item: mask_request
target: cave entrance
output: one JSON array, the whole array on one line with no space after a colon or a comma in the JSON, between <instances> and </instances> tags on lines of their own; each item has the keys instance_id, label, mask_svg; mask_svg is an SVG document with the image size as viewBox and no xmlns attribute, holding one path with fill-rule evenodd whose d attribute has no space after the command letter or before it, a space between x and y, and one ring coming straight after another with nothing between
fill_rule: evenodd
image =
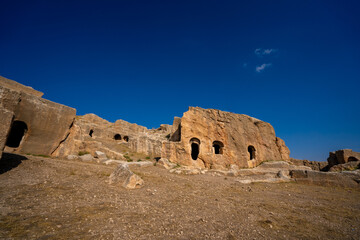
<instances>
[{"instance_id":1,"label":"cave entrance","mask_svg":"<svg viewBox=\"0 0 360 240\"><path fill-rule=\"evenodd\" d=\"M351 157L348 158L348 162L355 161L360 161L356 158L351 156Z\"/></svg>"},{"instance_id":2,"label":"cave entrance","mask_svg":"<svg viewBox=\"0 0 360 240\"><path fill-rule=\"evenodd\" d=\"M7 139L6 146L14 148L20 147L19 146L26 133L28 129L26 123L21 121L14 121L11 128L9 135Z\"/></svg>"},{"instance_id":3,"label":"cave entrance","mask_svg":"<svg viewBox=\"0 0 360 240\"><path fill-rule=\"evenodd\" d=\"M124 138L124 141L128 142L129 141L129 137L128 136L124 136L123 140Z\"/></svg>"},{"instance_id":4,"label":"cave entrance","mask_svg":"<svg viewBox=\"0 0 360 240\"><path fill-rule=\"evenodd\" d=\"M89 133L89 136L92 137L93 137L93 132L94 132L92 128Z\"/></svg>"},{"instance_id":5,"label":"cave entrance","mask_svg":"<svg viewBox=\"0 0 360 240\"><path fill-rule=\"evenodd\" d=\"M218 141L214 141L213 143L214 153L217 154L223 154L223 150L224 144L222 142Z\"/></svg>"},{"instance_id":6,"label":"cave entrance","mask_svg":"<svg viewBox=\"0 0 360 240\"><path fill-rule=\"evenodd\" d=\"M200 140L196 138L192 138L190 141L191 147L191 156L193 160L197 160L200 150L199 145L200 147Z\"/></svg>"},{"instance_id":7,"label":"cave entrance","mask_svg":"<svg viewBox=\"0 0 360 240\"><path fill-rule=\"evenodd\" d=\"M114 137L115 140L121 140L121 135L119 134L115 134Z\"/></svg>"},{"instance_id":8,"label":"cave entrance","mask_svg":"<svg viewBox=\"0 0 360 240\"><path fill-rule=\"evenodd\" d=\"M250 160L254 160L256 155L255 156L256 151L254 146L250 145L248 148L248 151L250 156Z\"/></svg>"}]
</instances>

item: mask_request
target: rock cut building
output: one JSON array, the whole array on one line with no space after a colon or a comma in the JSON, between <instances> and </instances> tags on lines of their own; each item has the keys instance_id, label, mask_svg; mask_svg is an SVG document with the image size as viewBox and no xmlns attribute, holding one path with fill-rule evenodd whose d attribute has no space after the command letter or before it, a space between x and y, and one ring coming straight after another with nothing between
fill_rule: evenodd
<instances>
[{"instance_id":1,"label":"rock cut building","mask_svg":"<svg viewBox=\"0 0 360 240\"><path fill-rule=\"evenodd\" d=\"M252 168L264 161L273 160L288 160L290 153L283 140L277 137L273 128L270 124L249 116L241 114L237 114L213 109L204 109L197 107L190 107L188 111L184 113L183 118L175 118L173 124L173 130L168 141L163 141L162 153L162 157L179 164L201 168L216 169L227 168L232 165L236 165L241 168Z\"/></svg>"},{"instance_id":2,"label":"rock cut building","mask_svg":"<svg viewBox=\"0 0 360 240\"><path fill-rule=\"evenodd\" d=\"M59 157L76 154L83 150L92 154L99 150L104 152L111 158L122 159L124 146L131 151L148 155L157 158L165 158L172 162L191 167L213 169L226 169L233 165L243 168L252 168L267 160L289 160L289 150L280 138L276 137L274 129L270 124L249 116L212 109L203 109L199 107L191 107L184 114L182 118L176 116L172 126L164 124L157 129L151 129L121 120L111 123L93 114L89 114L82 116L76 116L76 110L72 108L43 99L42 93L11 80L0 77L0 158L4 147L7 152L38 154Z\"/></svg>"}]
</instances>

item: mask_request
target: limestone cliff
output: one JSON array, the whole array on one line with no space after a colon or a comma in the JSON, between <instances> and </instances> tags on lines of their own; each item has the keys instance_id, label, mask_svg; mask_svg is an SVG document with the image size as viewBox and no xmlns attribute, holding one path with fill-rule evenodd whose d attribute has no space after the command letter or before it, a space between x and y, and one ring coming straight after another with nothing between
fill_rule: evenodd
<instances>
[{"instance_id":1,"label":"limestone cliff","mask_svg":"<svg viewBox=\"0 0 360 240\"><path fill-rule=\"evenodd\" d=\"M174 129L169 142L163 142L162 157L178 164L203 168L228 168L232 163L240 167L254 167L267 160L289 160L289 151L284 142L275 136L275 132L273 128L270 124L249 116L240 114L236 114L213 109L204 109L197 107L190 107L188 111L184 113L180 124L176 117L174 125L179 127Z\"/></svg>"}]
</instances>

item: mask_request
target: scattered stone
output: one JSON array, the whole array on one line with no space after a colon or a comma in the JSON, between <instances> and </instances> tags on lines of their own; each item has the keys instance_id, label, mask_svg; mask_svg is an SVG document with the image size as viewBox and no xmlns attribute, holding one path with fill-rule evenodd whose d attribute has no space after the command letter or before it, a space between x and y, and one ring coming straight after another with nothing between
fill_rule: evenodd
<instances>
[{"instance_id":1,"label":"scattered stone","mask_svg":"<svg viewBox=\"0 0 360 240\"><path fill-rule=\"evenodd\" d=\"M173 173L179 174L192 175L196 175L201 173L202 172L201 169L194 168L190 167L182 166L182 167L170 169L170 172Z\"/></svg>"},{"instance_id":2,"label":"scattered stone","mask_svg":"<svg viewBox=\"0 0 360 240\"><path fill-rule=\"evenodd\" d=\"M144 184L144 180L142 179L137 175L133 173L131 175L127 177L127 178L123 184L123 185L126 189L130 189L141 188L143 185Z\"/></svg>"},{"instance_id":3,"label":"scattered stone","mask_svg":"<svg viewBox=\"0 0 360 240\"><path fill-rule=\"evenodd\" d=\"M119 164L115 171L110 175L109 179L109 183L112 184L116 184L122 182L122 186L127 189L131 189L140 188L144 185L144 181L137 175L132 172L126 164Z\"/></svg>"},{"instance_id":4,"label":"scattered stone","mask_svg":"<svg viewBox=\"0 0 360 240\"><path fill-rule=\"evenodd\" d=\"M94 160L94 159L91 154L86 154L78 157L83 161L89 162Z\"/></svg>"},{"instance_id":5,"label":"scattered stone","mask_svg":"<svg viewBox=\"0 0 360 240\"><path fill-rule=\"evenodd\" d=\"M177 166L176 164L169 161L168 159L164 158L160 158L157 163L157 165L159 165L165 168L166 169L172 169Z\"/></svg>"},{"instance_id":6,"label":"scattered stone","mask_svg":"<svg viewBox=\"0 0 360 240\"><path fill-rule=\"evenodd\" d=\"M68 155L67 158L69 160L74 160L79 159L79 156L75 155Z\"/></svg>"},{"instance_id":7,"label":"scattered stone","mask_svg":"<svg viewBox=\"0 0 360 240\"><path fill-rule=\"evenodd\" d=\"M100 161L107 160L108 159L105 153L100 151L95 151L95 158L99 159Z\"/></svg>"},{"instance_id":8,"label":"scattered stone","mask_svg":"<svg viewBox=\"0 0 360 240\"><path fill-rule=\"evenodd\" d=\"M350 171L358 169L360 169L360 161L351 161L343 164L339 164L332 166L329 170L329 172L335 172Z\"/></svg>"}]
</instances>

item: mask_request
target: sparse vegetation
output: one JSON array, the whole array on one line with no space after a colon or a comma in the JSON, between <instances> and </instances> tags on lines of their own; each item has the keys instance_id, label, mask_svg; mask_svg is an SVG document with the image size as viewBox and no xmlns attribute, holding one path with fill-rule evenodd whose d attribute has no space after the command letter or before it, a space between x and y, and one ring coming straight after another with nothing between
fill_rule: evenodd
<instances>
[{"instance_id":1,"label":"sparse vegetation","mask_svg":"<svg viewBox=\"0 0 360 240\"><path fill-rule=\"evenodd\" d=\"M127 161L128 162L133 162L133 160L130 156L126 155L124 155L124 157Z\"/></svg>"},{"instance_id":2,"label":"sparse vegetation","mask_svg":"<svg viewBox=\"0 0 360 240\"><path fill-rule=\"evenodd\" d=\"M39 154L35 154L27 153L26 155L34 156L39 157L50 158L50 156L48 155Z\"/></svg>"},{"instance_id":3,"label":"sparse vegetation","mask_svg":"<svg viewBox=\"0 0 360 240\"><path fill-rule=\"evenodd\" d=\"M145 158L148 160L151 158L148 156Z\"/></svg>"},{"instance_id":4,"label":"sparse vegetation","mask_svg":"<svg viewBox=\"0 0 360 240\"><path fill-rule=\"evenodd\" d=\"M139 159L138 158L137 162L141 162L143 160Z\"/></svg>"},{"instance_id":5,"label":"sparse vegetation","mask_svg":"<svg viewBox=\"0 0 360 240\"><path fill-rule=\"evenodd\" d=\"M79 151L78 154L80 156L82 156L88 154L90 153L86 151Z\"/></svg>"}]
</instances>

